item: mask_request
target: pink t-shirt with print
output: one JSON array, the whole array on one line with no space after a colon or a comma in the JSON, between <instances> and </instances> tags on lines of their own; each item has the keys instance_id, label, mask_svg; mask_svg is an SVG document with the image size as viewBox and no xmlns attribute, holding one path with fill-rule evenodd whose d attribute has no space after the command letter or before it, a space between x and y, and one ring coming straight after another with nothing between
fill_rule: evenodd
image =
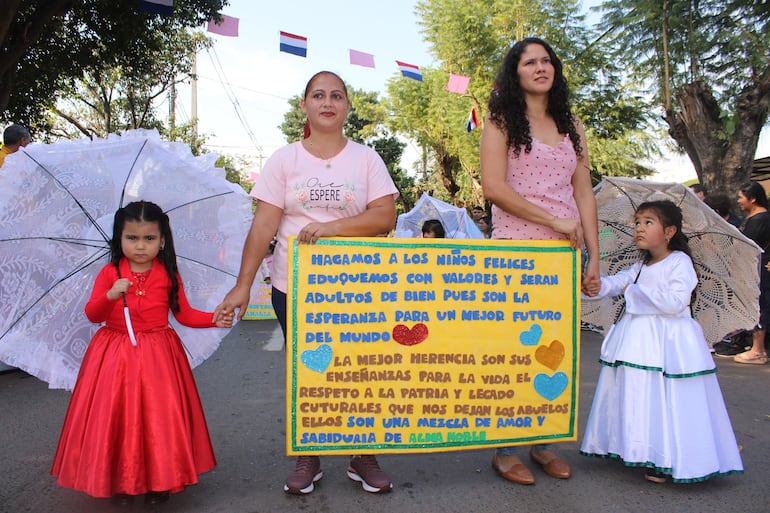
<instances>
[{"instance_id":1,"label":"pink t-shirt with print","mask_svg":"<svg viewBox=\"0 0 770 513\"><path fill-rule=\"evenodd\" d=\"M373 149L349 140L346 145L338 155L327 161L311 154L298 142L290 144L276 151L267 161L251 193L253 197L282 209L283 215L279 226L273 262L272 283L278 290L286 292L288 277L288 258L287 237L295 235L310 222L325 222L357 215L364 212L368 204L389 194L397 198L398 192L383 161Z\"/></svg>"},{"instance_id":2,"label":"pink t-shirt with print","mask_svg":"<svg viewBox=\"0 0 770 513\"><path fill-rule=\"evenodd\" d=\"M555 148L533 138L531 153L526 153L523 148L518 157L509 149L506 181L516 192L529 201L557 217L579 219L579 214L573 193L572 179L577 163L576 153L567 135ZM516 217L493 205L492 210L493 239L527 240L551 240L566 239L565 235L554 231L545 226Z\"/></svg>"}]
</instances>

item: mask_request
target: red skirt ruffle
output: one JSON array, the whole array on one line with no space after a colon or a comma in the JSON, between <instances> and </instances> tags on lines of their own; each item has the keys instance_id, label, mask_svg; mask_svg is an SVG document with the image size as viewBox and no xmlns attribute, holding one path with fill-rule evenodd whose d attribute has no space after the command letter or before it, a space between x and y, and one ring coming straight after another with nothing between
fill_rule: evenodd
<instances>
[{"instance_id":1,"label":"red skirt ruffle","mask_svg":"<svg viewBox=\"0 0 770 513\"><path fill-rule=\"evenodd\" d=\"M211 470L216 464L205 418L193 375L179 337L174 330L167 328L137 333L137 347L132 345L126 332L102 327L94 336L84 357L65 419L51 473L58 477L57 484L82 491L94 497L109 497L116 494L138 495L153 491L181 491L184 487L198 482L198 474Z\"/></svg>"}]
</instances>

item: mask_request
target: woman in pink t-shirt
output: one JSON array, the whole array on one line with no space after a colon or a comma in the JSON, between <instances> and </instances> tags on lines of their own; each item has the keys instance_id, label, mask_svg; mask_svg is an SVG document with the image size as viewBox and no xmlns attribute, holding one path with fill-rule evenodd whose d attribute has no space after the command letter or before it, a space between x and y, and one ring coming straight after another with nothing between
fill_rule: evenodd
<instances>
[{"instance_id":1,"label":"woman in pink t-shirt","mask_svg":"<svg viewBox=\"0 0 770 513\"><path fill-rule=\"evenodd\" d=\"M492 239L539 240L569 240L572 249L582 250L585 242L588 256L583 277L583 292L595 296L599 287L599 255L596 204L591 184L588 152L582 123L570 112L568 87L562 71L562 64L551 47L539 38L526 38L513 46L506 56L496 79L496 86L490 97L489 108L480 143L481 176L484 195L492 204ZM497 449L491 465L505 479L520 484L534 484L534 476L520 460L514 447ZM564 479L571 477L570 466L554 454L548 445L536 445L530 449L530 458L552 477Z\"/></svg>"},{"instance_id":2,"label":"woman in pink t-shirt","mask_svg":"<svg viewBox=\"0 0 770 513\"><path fill-rule=\"evenodd\" d=\"M285 337L286 331L286 295L288 275L288 237L296 235L298 243L315 243L319 238L340 236L351 237L377 236L393 229L396 218L395 200L398 193L383 161L373 149L349 140L343 135L343 125L351 107L345 83L334 73L323 71L313 76L307 84L301 104L302 111L306 114L309 134L304 140L290 144L276 151L266 163L251 194L259 201L250 231L245 242L239 274L235 286L216 309L217 314L227 315L238 309L238 320L242 318L248 305L251 287L258 269L274 236L276 241L271 278L273 306ZM392 484L386 473L381 470L374 455L351 457L347 471L348 477L361 483L366 491L374 493L391 491ZM318 456L300 456L284 485L284 491L293 494L306 494L314 491L314 485L323 475Z\"/></svg>"}]
</instances>

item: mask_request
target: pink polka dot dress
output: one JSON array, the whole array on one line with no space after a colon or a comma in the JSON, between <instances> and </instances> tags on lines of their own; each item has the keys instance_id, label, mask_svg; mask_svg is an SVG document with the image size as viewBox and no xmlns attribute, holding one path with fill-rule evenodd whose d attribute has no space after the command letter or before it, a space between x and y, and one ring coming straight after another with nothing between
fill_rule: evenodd
<instances>
[{"instance_id":1,"label":"pink polka dot dress","mask_svg":"<svg viewBox=\"0 0 770 513\"><path fill-rule=\"evenodd\" d=\"M526 153L523 148L518 157L514 154L513 149L509 150L506 181L516 192L529 201L557 217L579 219L579 214L573 193L572 179L577 163L577 157L569 137L565 136L557 146L553 147L533 138L531 153ZM493 239L527 240L553 240L566 239L566 236L540 224L530 222L510 214L493 205L492 210Z\"/></svg>"}]
</instances>

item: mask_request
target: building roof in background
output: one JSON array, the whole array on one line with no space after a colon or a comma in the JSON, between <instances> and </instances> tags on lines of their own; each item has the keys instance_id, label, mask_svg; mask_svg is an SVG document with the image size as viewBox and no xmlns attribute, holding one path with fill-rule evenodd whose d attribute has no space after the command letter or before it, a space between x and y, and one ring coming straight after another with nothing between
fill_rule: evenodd
<instances>
[{"instance_id":1,"label":"building roof in background","mask_svg":"<svg viewBox=\"0 0 770 513\"><path fill-rule=\"evenodd\" d=\"M770 179L770 156L757 159L754 162L753 167L751 175L751 179L758 182Z\"/></svg>"}]
</instances>

